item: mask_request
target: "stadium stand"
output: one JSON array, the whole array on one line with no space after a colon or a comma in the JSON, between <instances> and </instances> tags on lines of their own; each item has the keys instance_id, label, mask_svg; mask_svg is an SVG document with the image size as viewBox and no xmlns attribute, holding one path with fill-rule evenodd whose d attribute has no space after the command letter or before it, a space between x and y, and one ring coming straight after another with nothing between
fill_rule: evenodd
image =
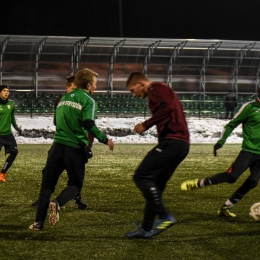
<instances>
[{"instance_id":1,"label":"stadium stand","mask_svg":"<svg viewBox=\"0 0 260 260\"><path fill-rule=\"evenodd\" d=\"M86 67L91 68L99 74L98 81L98 88L95 97L99 105L99 115L114 116L120 117L125 116L147 116L149 112L146 101L132 98L124 86L129 74L134 71L143 71L153 81L159 81L167 83L179 96L187 116L210 117L221 117L225 114L224 103L224 98L231 87L237 95L238 104L236 111L246 102L254 97L260 85L260 42L248 41L177 39L151 39L92 37L29 36L23 35L0 35L0 84L7 84L11 90L11 97L16 103L16 112L32 115L37 114L54 114L54 104L56 99L65 92L64 87L66 76L74 74L80 69Z\"/></svg>"},{"instance_id":2,"label":"stadium stand","mask_svg":"<svg viewBox=\"0 0 260 260\"><path fill-rule=\"evenodd\" d=\"M134 98L129 94L114 94L112 97L108 94L94 94L95 99L98 103L98 114L100 115L121 117L128 116L146 116L150 114L148 107L147 101L146 99ZM204 100L196 99L200 98L193 95L180 95L179 97L182 103L185 113L189 116L193 116L210 117L219 118L225 115L224 98L225 97L213 95L209 96ZM62 95L60 94L46 94L42 93L36 98L25 93L23 94L12 94L10 98L15 101L15 105L16 113L43 114L53 114L55 101ZM253 99L255 97L242 96L238 96L238 105L235 111L236 113L244 103Z\"/></svg>"}]
</instances>

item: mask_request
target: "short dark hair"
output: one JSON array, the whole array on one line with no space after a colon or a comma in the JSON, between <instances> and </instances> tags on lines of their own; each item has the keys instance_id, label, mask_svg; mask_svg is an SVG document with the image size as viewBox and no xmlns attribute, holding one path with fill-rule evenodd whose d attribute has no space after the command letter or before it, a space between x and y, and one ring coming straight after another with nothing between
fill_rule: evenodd
<instances>
[{"instance_id":1,"label":"short dark hair","mask_svg":"<svg viewBox=\"0 0 260 260\"><path fill-rule=\"evenodd\" d=\"M126 85L127 87L131 85L137 84L137 82L141 80L146 80L147 82L148 78L144 73L140 72L132 72L129 76L127 80Z\"/></svg>"},{"instance_id":2,"label":"short dark hair","mask_svg":"<svg viewBox=\"0 0 260 260\"><path fill-rule=\"evenodd\" d=\"M68 76L66 79L66 87L70 87L71 85L75 80L75 76L73 74L72 76Z\"/></svg>"}]
</instances>

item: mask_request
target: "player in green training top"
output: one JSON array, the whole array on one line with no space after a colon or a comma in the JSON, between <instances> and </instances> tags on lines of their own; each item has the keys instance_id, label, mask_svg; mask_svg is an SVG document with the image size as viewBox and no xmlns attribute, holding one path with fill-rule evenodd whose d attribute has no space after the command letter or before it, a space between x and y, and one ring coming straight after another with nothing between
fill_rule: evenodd
<instances>
[{"instance_id":1,"label":"player in green training top","mask_svg":"<svg viewBox=\"0 0 260 260\"><path fill-rule=\"evenodd\" d=\"M242 149L236 159L232 164L225 172L217 174L216 175L198 180L189 180L182 183L181 188L183 190L191 190L195 188L201 188L210 185L214 185L225 182L230 183L235 183L238 178L249 168L250 170L250 174L243 184L238 188L218 211L219 216L236 217L236 215L228 210L238 202L252 189L256 187L260 178L260 87L258 90L258 96L255 100L245 103L240 109L233 119L226 126L219 140L214 146L214 155L217 156L217 150L221 148L225 143L227 138L238 125L242 124L243 134L243 138Z\"/></svg>"},{"instance_id":2,"label":"player in green training top","mask_svg":"<svg viewBox=\"0 0 260 260\"><path fill-rule=\"evenodd\" d=\"M68 76L66 79L66 83L65 90L66 88L66 93L69 93L75 89L76 87L74 83L75 79L75 76ZM77 204L78 209L84 210L87 206L82 200L81 194L80 193L74 198L76 206ZM55 101L55 109L56 109L58 104L61 99L61 97ZM37 208L38 200L37 200L30 205ZM89 142L88 147L92 144L93 140L92 138L91 141L92 142ZM88 141L89 141L89 137L92 135L88 134ZM91 148L89 152L91 153L90 157L91 155L92 157L92 150L91 152ZM42 171L42 177L44 173L44 168Z\"/></svg>"},{"instance_id":3,"label":"player in green training top","mask_svg":"<svg viewBox=\"0 0 260 260\"><path fill-rule=\"evenodd\" d=\"M87 144L88 146L87 130L100 142L108 145L111 151L114 147L114 143L103 134L95 124L95 120L97 111L97 104L93 98L92 94L96 88L98 74L89 69L83 69L77 72L75 79L76 88L71 92L62 97L55 111L54 120L56 127L54 138L54 142L49 152L45 168L38 202L35 222L28 228L32 230L42 230L47 213L48 207L50 207L50 212L49 221L51 225L55 225L59 219L59 209L69 201L75 198L81 189L83 184L85 172L85 164L88 159L87 151L88 153ZM66 188L53 201L49 202L51 195L54 191L57 182L60 175L65 168L69 179Z\"/></svg>"},{"instance_id":4,"label":"player in green training top","mask_svg":"<svg viewBox=\"0 0 260 260\"><path fill-rule=\"evenodd\" d=\"M15 159L18 153L17 144L11 130L11 124L20 135L22 131L17 125L14 114L14 105L15 107L14 101L10 100L9 99L9 88L5 85L0 85L0 151L4 145L5 150L5 154L9 154L0 173L0 181L4 183L6 182L6 173L11 166Z\"/></svg>"}]
</instances>

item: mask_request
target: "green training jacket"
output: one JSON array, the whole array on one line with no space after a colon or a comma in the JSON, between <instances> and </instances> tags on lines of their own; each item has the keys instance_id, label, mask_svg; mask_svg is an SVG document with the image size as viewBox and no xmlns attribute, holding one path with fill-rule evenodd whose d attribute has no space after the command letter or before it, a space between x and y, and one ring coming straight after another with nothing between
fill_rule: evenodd
<instances>
[{"instance_id":1,"label":"green training jacket","mask_svg":"<svg viewBox=\"0 0 260 260\"><path fill-rule=\"evenodd\" d=\"M223 146L228 137L236 127L240 124L242 124L242 131L243 137L242 150L250 152L256 154L260 154L260 101L257 97L256 99L248 102L243 105L238 112L230 122L225 126L225 130L222 133L218 142Z\"/></svg>"},{"instance_id":2,"label":"green training jacket","mask_svg":"<svg viewBox=\"0 0 260 260\"><path fill-rule=\"evenodd\" d=\"M84 147L88 145L87 132L83 126L83 122L88 119L95 121L98 108L97 104L93 98L94 97L83 89L75 88L72 92L65 94L61 99L55 111L54 120L54 124L56 125L56 129L54 137L54 142L60 143L77 148ZM98 128L95 124L90 130L93 135L102 143L106 142L107 137Z\"/></svg>"},{"instance_id":3,"label":"green training jacket","mask_svg":"<svg viewBox=\"0 0 260 260\"><path fill-rule=\"evenodd\" d=\"M14 129L18 127L16 122L14 114L15 106L14 101L10 100L8 100L7 103L4 104L0 103L0 135L7 135L12 133L11 129L11 125L13 125Z\"/></svg>"}]
</instances>

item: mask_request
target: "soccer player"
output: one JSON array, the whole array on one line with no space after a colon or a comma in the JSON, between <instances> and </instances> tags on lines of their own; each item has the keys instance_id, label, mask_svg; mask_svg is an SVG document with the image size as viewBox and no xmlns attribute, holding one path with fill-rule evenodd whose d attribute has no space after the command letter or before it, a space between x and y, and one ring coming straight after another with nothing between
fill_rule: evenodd
<instances>
[{"instance_id":1,"label":"soccer player","mask_svg":"<svg viewBox=\"0 0 260 260\"><path fill-rule=\"evenodd\" d=\"M134 97L148 98L149 109L153 113L150 119L136 125L134 128L135 133L141 134L156 124L158 135L158 143L145 157L135 172L133 179L136 185L142 193L146 201L144 212L143 221L141 225L137 225L137 230L124 234L128 238L143 238L141 239L151 238L159 234L175 224L177 221L166 209L161 199L167 183L180 163L185 159L189 151L189 134L185 117L182 106L175 92L164 83L152 82L143 73L137 72L132 72L129 77L126 84L129 91L131 91ZM157 216L159 217L155 222Z\"/></svg>"},{"instance_id":2,"label":"soccer player","mask_svg":"<svg viewBox=\"0 0 260 260\"><path fill-rule=\"evenodd\" d=\"M219 173L210 177L202 178L203 179L187 180L181 184L181 189L185 191L226 182L231 184L236 182L236 181L249 167L250 171L250 175L245 181L229 198L218 210L217 214L221 216L236 217L234 213L230 212L230 208L232 207L244 197L249 191L257 186L260 176L260 87L257 92L259 96L255 99L244 104L232 120L226 125L224 130L222 133L220 138L214 146L213 152L216 157L217 154L217 150L221 148L225 143L228 137L238 125L242 124L243 138L242 149L233 163L225 172Z\"/></svg>"},{"instance_id":3,"label":"soccer player","mask_svg":"<svg viewBox=\"0 0 260 260\"><path fill-rule=\"evenodd\" d=\"M0 85L0 151L4 145L5 150L5 154L9 154L0 173L0 181L4 183L6 182L6 174L8 170L11 166L15 159L18 153L18 150L16 141L12 133L11 128L11 124L15 129L15 130L19 132L19 136L22 132L22 131L17 125L14 114L14 110L15 106L14 101L10 100L9 99L9 90L8 86L4 85Z\"/></svg>"},{"instance_id":4,"label":"soccer player","mask_svg":"<svg viewBox=\"0 0 260 260\"><path fill-rule=\"evenodd\" d=\"M56 127L54 138L54 142L48 154L47 160L44 172L37 209L35 221L29 228L31 230L42 230L49 206L50 212L49 221L52 225L56 225L59 218L59 213L60 207L64 205L69 201L75 198L82 188L85 172L85 163L87 163L88 157L86 153L86 149L88 142L86 131L89 131L100 142L108 145L109 149L113 151L114 145L113 141L107 138L99 129L95 124L95 120L97 111L97 104L92 96L96 88L98 74L89 69L82 69L77 72L75 79L76 88L71 92L64 95L61 99L55 111L54 120ZM59 178L65 168L69 179L66 188L50 203L50 199Z\"/></svg>"},{"instance_id":5,"label":"soccer player","mask_svg":"<svg viewBox=\"0 0 260 260\"><path fill-rule=\"evenodd\" d=\"M66 93L70 93L71 92L76 88L75 84L74 80L75 82L75 77L73 74L72 76L68 76L66 79L66 83L65 87ZM56 109L59 102L61 98L62 97L58 98L55 102L55 109Z\"/></svg>"},{"instance_id":6,"label":"soccer player","mask_svg":"<svg viewBox=\"0 0 260 260\"><path fill-rule=\"evenodd\" d=\"M66 79L66 83L65 90L66 88L66 93L69 93L73 91L76 87L74 81L75 81L75 77L74 75L72 76L68 76ZM77 204L78 209L84 210L87 206L83 201L80 192L74 199L75 201L76 206ZM91 145L92 148L93 139L88 138L88 147ZM55 102L55 109L56 109L61 98L60 96ZM31 204L31 206L36 207L38 203L38 200ZM44 168L42 171L42 174L44 174ZM88 134L88 136L91 136L91 134ZM92 152L90 149L91 154L92 156Z\"/></svg>"}]
</instances>

